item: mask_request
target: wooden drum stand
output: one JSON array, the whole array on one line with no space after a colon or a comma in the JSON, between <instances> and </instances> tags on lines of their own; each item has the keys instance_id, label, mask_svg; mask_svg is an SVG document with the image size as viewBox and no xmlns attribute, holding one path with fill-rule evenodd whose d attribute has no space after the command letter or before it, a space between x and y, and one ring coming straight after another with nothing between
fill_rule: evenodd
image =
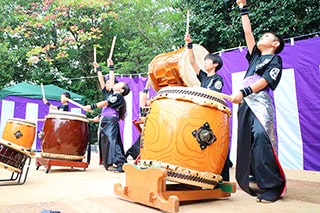
<instances>
[{"instance_id":1,"label":"wooden drum stand","mask_svg":"<svg viewBox=\"0 0 320 213\"><path fill-rule=\"evenodd\" d=\"M168 170L161 168L140 169L135 165L129 164L125 164L124 169L126 176L126 184L123 188L120 183L114 184L114 193L119 196L125 199L136 202L168 212L179 212L179 201L190 201L214 199L230 197L231 193L235 193L236 189L236 183L224 182L218 183L214 189L205 189L201 187L189 185L181 183L175 183L168 181Z\"/></svg>"},{"instance_id":2,"label":"wooden drum stand","mask_svg":"<svg viewBox=\"0 0 320 213\"><path fill-rule=\"evenodd\" d=\"M75 167L79 168L83 168L85 171L89 164L88 162L76 161L67 160L57 159L53 159L42 157L37 157L36 160L36 170L38 170L40 166L44 165L46 169L46 173L49 173L51 166L56 166L69 167L73 168Z\"/></svg>"}]
</instances>

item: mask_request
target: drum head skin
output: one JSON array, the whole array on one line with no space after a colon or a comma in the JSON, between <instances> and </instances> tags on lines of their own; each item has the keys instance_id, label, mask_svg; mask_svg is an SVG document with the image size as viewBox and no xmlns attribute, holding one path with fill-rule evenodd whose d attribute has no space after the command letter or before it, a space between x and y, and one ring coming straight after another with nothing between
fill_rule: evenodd
<instances>
[{"instance_id":1,"label":"drum head skin","mask_svg":"<svg viewBox=\"0 0 320 213\"><path fill-rule=\"evenodd\" d=\"M175 51L161 54L155 57L151 62L149 66L149 77L151 81L151 84L155 91L168 86L185 86L189 87L196 86L200 86L200 82L197 77L195 72L189 61L188 52L188 48L184 47ZM199 65L202 70L205 56L209 53L205 48L200 45L194 44L193 49L196 61Z\"/></svg>"},{"instance_id":2,"label":"drum head skin","mask_svg":"<svg viewBox=\"0 0 320 213\"><path fill-rule=\"evenodd\" d=\"M200 81L199 81L195 72L189 60L188 53L186 47L184 51L183 51L181 59L179 65L180 75L181 77L188 87L196 86L200 86ZM210 53L202 46L197 44L193 44L193 49L195 57L196 62L200 67L203 70L205 56Z\"/></svg>"},{"instance_id":3,"label":"drum head skin","mask_svg":"<svg viewBox=\"0 0 320 213\"><path fill-rule=\"evenodd\" d=\"M27 149L31 149L35 139L36 131L36 125L34 122L26 120L16 118L12 118L7 120L2 136L2 139L9 141L16 144L17 145L25 147Z\"/></svg>"}]
</instances>

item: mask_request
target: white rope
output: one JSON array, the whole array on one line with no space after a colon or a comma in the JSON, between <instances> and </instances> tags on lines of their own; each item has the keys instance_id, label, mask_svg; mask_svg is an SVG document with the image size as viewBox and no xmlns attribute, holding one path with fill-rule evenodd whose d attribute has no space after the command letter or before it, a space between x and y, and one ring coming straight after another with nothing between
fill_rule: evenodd
<instances>
[{"instance_id":1,"label":"white rope","mask_svg":"<svg viewBox=\"0 0 320 213\"><path fill-rule=\"evenodd\" d=\"M311 33L299 36L288 38L284 39L285 42L287 42L291 43L291 45L295 43L292 41L299 39L308 37L312 36L313 37L318 37L320 36L320 32L313 32L315 33ZM241 53L245 47L246 49L246 46L238 46L240 47L228 48L230 49L225 49L218 51L217 51L212 54L217 54L221 55L222 53L231 51L239 49ZM136 76L141 77L146 76L146 78L148 74L146 73L125 74L116 74L115 72L115 76L120 76L121 78L125 76L132 78ZM93 78L99 78L96 76L87 76L87 77L69 78L69 80L77 80Z\"/></svg>"}]
</instances>

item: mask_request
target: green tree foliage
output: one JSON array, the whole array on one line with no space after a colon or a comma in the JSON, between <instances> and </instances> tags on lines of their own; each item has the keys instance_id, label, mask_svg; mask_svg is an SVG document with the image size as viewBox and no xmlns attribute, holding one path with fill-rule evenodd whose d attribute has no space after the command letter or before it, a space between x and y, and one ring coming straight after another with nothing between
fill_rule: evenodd
<instances>
[{"instance_id":1,"label":"green tree foliage","mask_svg":"<svg viewBox=\"0 0 320 213\"><path fill-rule=\"evenodd\" d=\"M5 47L0 57L2 57L4 62L10 65L8 69L9 77L2 82L2 87L6 85L23 81L27 81L35 83L52 83L75 92L79 92L88 87L96 87L90 82L81 80L89 75L92 68L93 54L93 47L102 37L100 26L105 21L114 17L110 13L108 1L95 1L95 3L85 4L78 1L55 1L49 0L41 2L34 2L26 0L14 3L7 1L7 11L10 11L8 18L3 10L2 16L7 21L1 25L1 33L3 40L0 44ZM71 79L78 79L77 82L72 82ZM95 10L97 6L100 10Z\"/></svg>"},{"instance_id":2,"label":"green tree foliage","mask_svg":"<svg viewBox=\"0 0 320 213\"><path fill-rule=\"evenodd\" d=\"M117 47L115 57L117 65L117 70L121 73L148 73L148 65L155 56L161 53L175 50L179 45L183 44L183 33L179 37L179 42L176 42L176 29L185 28L184 18L179 8L174 7L179 1L157 0L159 1L149 0L140 0L136 1L126 0L115 0L113 5L118 17L112 27L113 33L117 35L120 40L117 44Z\"/></svg>"},{"instance_id":3,"label":"green tree foliage","mask_svg":"<svg viewBox=\"0 0 320 213\"><path fill-rule=\"evenodd\" d=\"M214 52L245 45L244 40L238 6L236 4L236 0L224 0L220 1L202 0L182 0L183 4L191 9L190 29L190 33L194 40L207 48L210 52ZM250 12L250 18L256 39L267 31L274 31L286 38L315 33L320 31L320 25L318 24L320 20L320 4L319 0L287 0L285 1L275 0L253 1L247 0Z\"/></svg>"}]
</instances>

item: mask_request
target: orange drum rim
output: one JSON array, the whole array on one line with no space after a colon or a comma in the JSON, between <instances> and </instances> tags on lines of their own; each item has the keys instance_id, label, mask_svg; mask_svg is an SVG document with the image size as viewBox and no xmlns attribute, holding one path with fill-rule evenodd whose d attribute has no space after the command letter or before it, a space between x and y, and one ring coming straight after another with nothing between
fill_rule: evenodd
<instances>
[{"instance_id":1,"label":"orange drum rim","mask_svg":"<svg viewBox=\"0 0 320 213\"><path fill-rule=\"evenodd\" d=\"M12 122L19 124L26 124L24 125L35 127L36 125L36 123L32 121L22 119L18 118L11 118L6 121L9 123L14 123Z\"/></svg>"},{"instance_id":2,"label":"orange drum rim","mask_svg":"<svg viewBox=\"0 0 320 213\"><path fill-rule=\"evenodd\" d=\"M187 101L204 106L215 108L226 113L230 116L231 114L231 110L227 105L226 101L220 97L214 96L208 93L204 93L203 91L196 88L196 87L192 88L188 87L166 87L161 89L160 89L157 94L153 97L152 101L155 101L159 99L167 98L171 99ZM200 96L193 96L196 94L200 94Z\"/></svg>"}]
</instances>

